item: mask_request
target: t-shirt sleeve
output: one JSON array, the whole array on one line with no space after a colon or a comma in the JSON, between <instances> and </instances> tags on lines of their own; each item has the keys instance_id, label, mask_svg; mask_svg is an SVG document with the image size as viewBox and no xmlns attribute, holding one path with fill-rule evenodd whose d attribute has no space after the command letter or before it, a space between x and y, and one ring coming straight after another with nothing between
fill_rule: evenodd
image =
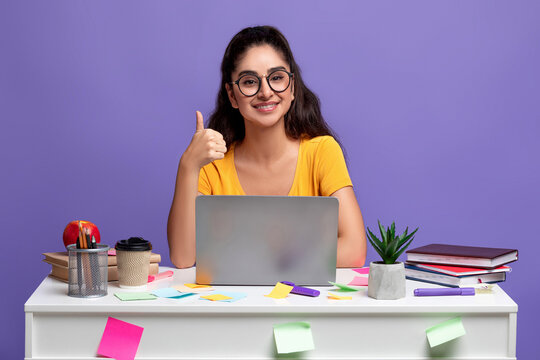
<instances>
[{"instance_id":1,"label":"t-shirt sleeve","mask_svg":"<svg viewBox=\"0 0 540 360\"><path fill-rule=\"evenodd\" d=\"M352 186L352 182L350 178L344 156L341 148L335 139L329 136L320 142L317 152L317 163L319 183L319 188L322 196L329 196L343 187Z\"/></svg>"},{"instance_id":2,"label":"t-shirt sleeve","mask_svg":"<svg viewBox=\"0 0 540 360\"><path fill-rule=\"evenodd\" d=\"M208 175L204 166L200 171L198 183L198 191L203 194L206 195L211 195L211 187Z\"/></svg>"}]
</instances>

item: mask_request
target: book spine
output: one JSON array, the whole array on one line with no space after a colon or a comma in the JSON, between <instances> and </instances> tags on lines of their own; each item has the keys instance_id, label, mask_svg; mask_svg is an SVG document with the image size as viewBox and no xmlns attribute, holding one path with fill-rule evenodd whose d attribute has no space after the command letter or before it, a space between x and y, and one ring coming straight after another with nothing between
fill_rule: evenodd
<instances>
[{"instance_id":1,"label":"book spine","mask_svg":"<svg viewBox=\"0 0 540 360\"><path fill-rule=\"evenodd\" d=\"M50 275L56 278L67 282L69 275L69 269L70 268L55 264L51 264L52 267ZM118 281L118 271L117 266L108 266L108 281ZM159 263L149 263L149 275L154 275L159 273Z\"/></svg>"}]
</instances>

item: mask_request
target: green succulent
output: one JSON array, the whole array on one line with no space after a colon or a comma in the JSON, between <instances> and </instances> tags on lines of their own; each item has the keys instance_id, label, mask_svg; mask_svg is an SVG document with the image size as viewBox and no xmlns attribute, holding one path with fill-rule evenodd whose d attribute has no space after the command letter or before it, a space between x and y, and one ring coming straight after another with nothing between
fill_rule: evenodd
<instances>
[{"instance_id":1,"label":"green succulent","mask_svg":"<svg viewBox=\"0 0 540 360\"><path fill-rule=\"evenodd\" d=\"M408 234L408 226L405 230L404 233L398 236L395 235L395 222L385 230L378 220L378 224L382 240L379 240L371 231L368 226L367 231L367 236L370 243L380 256L385 264L394 264L398 258L406 249L411 243L414 238L414 234L418 231L417 227L412 233Z\"/></svg>"}]
</instances>

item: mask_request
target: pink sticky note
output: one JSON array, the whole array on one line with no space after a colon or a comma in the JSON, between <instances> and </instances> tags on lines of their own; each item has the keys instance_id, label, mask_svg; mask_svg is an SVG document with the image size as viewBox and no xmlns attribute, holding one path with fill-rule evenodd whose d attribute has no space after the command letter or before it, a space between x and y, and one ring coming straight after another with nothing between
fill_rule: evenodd
<instances>
[{"instance_id":1,"label":"pink sticky note","mask_svg":"<svg viewBox=\"0 0 540 360\"><path fill-rule=\"evenodd\" d=\"M363 277L355 276L354 279L347 285L358 286L367 286L368 284L368 279L367 277Z\"/></svg>"},{"instance_id":2,"label":"pink sticky note","mask_svg":"<svg viewBox=\"0 0 540 360\"><path fill-rule=\"evenodd\" d=\"M369 274L369 267L364 267L362 268L352 269L356 272L360 274Z\"/></svg>"},{"instance_id":3,"label":"pink sticky note","mask_svg":"<svg viewBox=\"0 0 540 360\"><path fill-rule=\"evenodd\" d=\"M112 248L111 247L108 251L108 255L111 256L116 256L116 249Z\"/></svg>"},{"instance_id":4,"label":"pink sticky note","mask_svg":"<svg viewBox=\"0 0 540 360\"><path fill-rule=\"evenodd\" d=\"M110 317L108 317L107 323L98 348L97 354L103 356L120 360L134 360L140 342L144 328L133 324Z\"/></svg>"}]
</instances>

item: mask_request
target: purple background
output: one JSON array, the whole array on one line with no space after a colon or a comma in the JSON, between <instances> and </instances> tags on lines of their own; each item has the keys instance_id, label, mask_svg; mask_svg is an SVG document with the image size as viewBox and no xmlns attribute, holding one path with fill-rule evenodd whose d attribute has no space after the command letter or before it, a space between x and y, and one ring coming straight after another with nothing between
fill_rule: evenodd
<instances>
[{"instance_id":1,"label":"purple background","mask_svg":"<svg viewBox=\"0 0 540 360\"><path fill-rule=\"evenodd\" d=\"M519 248L520 258L502 286L518 304L518 357L528 359L537 354L536 340L526 332L536 333L538 320L538 230L540 169L538 165L540 124L540 40L539 3L517 1L385 2L353 2L276 1L263 4L252 1L146 2L47 2L1 1L0 8L1 229L3 234L1 359L24 357L24 303L51 268L41 261L43 252L63 250L61 234L69 220L86 219L98 224L104 242L111 245L119 239L137 235L150 239L164 260L162 265L170 265L166 236L166 222L172 196L178 160L195 130L195 109L207 116L213 108L219 80L219 66L226 44L237 31L248 25L271 24L280 28L288 38L309 87L321 97L324 116L340 136L347 153L350 172L367 226L375 227L378 218L387 223L396 220L399 231L407 225L420 228L414 246L435 242ZM370 248L367 261L376 260L375 252Z\"/></svg>"}]
</instances>

